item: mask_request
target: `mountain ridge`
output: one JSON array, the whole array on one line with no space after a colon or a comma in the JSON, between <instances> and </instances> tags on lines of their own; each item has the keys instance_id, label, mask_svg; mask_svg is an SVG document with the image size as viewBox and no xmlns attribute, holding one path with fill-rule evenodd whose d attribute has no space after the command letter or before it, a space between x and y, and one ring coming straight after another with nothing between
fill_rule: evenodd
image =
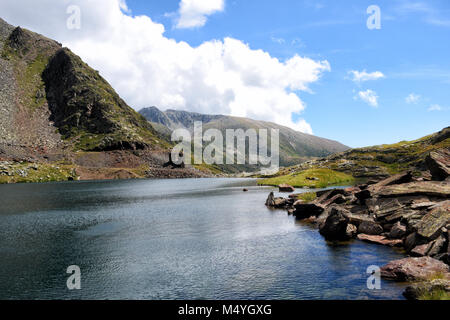
<instances>
[{"instance_id":1,"label":"mountain ridge","mask_svg":"<svg viewBox=\"0 0 450 320\"><path fill-rule=\"evenodd\" d=\"M227 129L242 129L246 130L251 128L256 129L280 129L280 162L282 166L295 164L311 158L327 156L332 154L350 149L350 148L336 141L315 136L299 132L285 126L266 121L262 121L241 117L222 115L219 114L213 115L204 114L193 112L169 109L164 112L153 106L149 108L144 108L139 111L160 133L170 136L171 131L178 128L185 128L192 131L194 121L202 121L204 131L211 128L219 129L223 132Z\"/></svg>"}]
</instances>

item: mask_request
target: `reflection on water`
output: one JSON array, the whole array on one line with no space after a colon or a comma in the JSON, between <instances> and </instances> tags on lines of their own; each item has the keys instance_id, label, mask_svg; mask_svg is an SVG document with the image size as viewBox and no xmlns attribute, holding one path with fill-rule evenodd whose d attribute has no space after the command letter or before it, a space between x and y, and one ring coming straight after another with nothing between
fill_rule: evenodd
<instances>
[{"instance_id":1,"label":"reflection on water","mask_svg":"<svg viewBox=\"0 0 450 320\"><path fill-rule=\"evenodd\" d=\"M189 179L185 180L144 180L8 185L0 185L0 299L332 299L401 299L402 286L388 282L382 282L382 290L366 290L366 270L369 265L382 265L403 255L389 248L357 242L338 245L327 244L316 230L287 216L285 212L266 208L264 203L270 188L257 187L255 180L237 179ZM82 290L70 292L66 286L66 268L71 265L79 265L82 273ZM244 185L250 192L241 192Z\"/></svg>"}]
</instances>

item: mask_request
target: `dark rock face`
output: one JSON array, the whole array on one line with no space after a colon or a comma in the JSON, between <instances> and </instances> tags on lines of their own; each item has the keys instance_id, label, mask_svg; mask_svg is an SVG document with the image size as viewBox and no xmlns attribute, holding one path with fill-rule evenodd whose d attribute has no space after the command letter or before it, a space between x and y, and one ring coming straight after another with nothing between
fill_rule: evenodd
<instances>
[{"instance_id":1,"label":"dark rock face","mask_svg":"<svg viewBox=\"0 0 450 320\"><path fill-rule=\"evenodd\" d=\"M396 222L392 227L389 233L389 238L394 239L399 239L403 238L406 234L406 226L400 223L400 222Z\"/></svg>"},{"instance_id":2,"label":"dark rock face","mask_svg":"<svg viewBox=\"0 0 450 320\"><path fill-rule=\"evenodd\" d=\"M324 224L320 228L319 232L328 240L344 240L348 239L347 227L348 225L349 219L343 210L337 207L332 207L328 216Z\"/></svg>"},{"instance_id":3,"label":"dark rock face","mask_svg":"<svg viewBox=\"0 0 450 320\"><path fill-rule=\"evenodd\" d=\"M426 164L430 171L433 180L439 180L441 181L446 179L450 174L450 153L449 149L442 149L435 152L431 152L426 159Z\"/></svg>"},{"instance_id":4,"label":"dark rock face","mask_svg":"<svg viewBox=\"0 0 450 320\"><path fill-rule=\"evenodd\" d=\"M380 235L382 232L383 234L383 227L379 224L374 222L368 221L363 221L358 227L358 233L362 233L370 235Z\"/></svg>"},{"instance_id":5,"label":"dark rock face","mask_svg":"<svg viewBox=\"0 0 450 320\"><path fill-rule=\"evenodd\" d=\"M142 149L147 146L146 139L155 133L150 124L140 115L128 106L99 74L88 66L68 49L62 48L53 56L42 75L45 85L46 95L52 115L51 119L65 138L69 138L86 134L103 135L103 139L91 147L87 146L83 149L91 149L97 151L102 151L122 149Z\"/></svg>"},{"instance_id":6,"label":"dark rock face","mask_svg":"<svg viewBox=\"0 0 450 320\"><path fill-rule=\"evenodd\" d=\"M423 257L419 258L408 258L392 261L381 268L381 276L387 279L399 281L409 281L426 280L437 274L444 274L444 276L450 280L449 266L442 262L429 257Z\"/></svg>"},{"instance_id":7,"label":"dark rock face","mask_svg":"<svg viewBox=\"0 0 450 320\"><path fill-rule=\"evenodd\" d=\"M293 214L294 214L294 216L301 219L306 218L308 218L312 216L318 216L324 212L325 208L321 205L314 203L304 203L300 201L296 201L294 205L295 210Z\"/></svg>"}]
</instances>

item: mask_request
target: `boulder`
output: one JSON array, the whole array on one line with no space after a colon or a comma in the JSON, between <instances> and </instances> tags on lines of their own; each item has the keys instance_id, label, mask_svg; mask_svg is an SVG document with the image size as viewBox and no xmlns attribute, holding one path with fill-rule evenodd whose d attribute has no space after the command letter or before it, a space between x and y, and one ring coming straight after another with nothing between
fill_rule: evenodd
<instances>
[{"instance_id":1,"label":"boulder","mask_svg":"<svg viewBox=\"0 0 450 320\"><path fill-rule=\"evenodd\" d=\"M431 245L430 243L426 243L426 244L419 245L413 248L410 253L412 256L419 257L427 256Z\"/></svg>"},{"instance_id":2,"label":"boulder","mask_svg":"<svg viewBox=\"0 0 450 320\"><path fill-rule=\"evenodd\" d=\"M384 236L380 235L376 235L358 234L357 238L362 241L378 244L392 246L390 247L401 246L403 243L403 241L398 239L390 240L388 239Z\"/></svg>"},{"instance_id":3,"label":"boulder","mask_svg":"<svg viewBox=\"0 0 450 320\"><path fill-rule=\"evenodd\" d=\"M294 190L296 189L292 186L287 184L281 184L277 187L279 188L279 192L288 192L288 193L296 191Z\"/></svg>"},{"instance_id":4,"label":"boulder","mask_svg":"<svg viewBox=\"0 0 450 320\"><path fill-rule=\"evenodd\" d=\"M438 260L428 257L415 258L411 257L392 261L381 268L381 276L387 279L398 281L417 281L426 280L438 274L441 275L445 279L450 279L450 269L448 265Z\"/></svg>"},{"instance_id":5,"label":"boulder","mask_svg":"<svg viewBox=\"0 0 450 320\"><path fill-rule=\"evenodd\" d=\"M281 208L285 206L287 201L286 200L286 199L279 197L274 197L274 193L272 192L271 192L268 197L265 204L269 207Z\"/></svg>"},{"instance_id":6,"label":"boulder","mask_svg":"<svg viewBox=\"0 0 450 320\"><path fill-rule=\"evenodd\" d=\"M320 226L319 233L323 236L328 240L344 240L348 239L347 232L347 227L349 220L343 209L335 206L330 208L330 211L328 216L324 223Z\"/></svg>"},{"instance_id":7,"label":"boulder","mask_svg":"<svg viewBox=\"0 0 450 320\"><path fill-rule=\"evenodd\" d=\"M403 238L406 234L406 226L400 223L400 222L396 222L392 227L389 233L389 238L394 239L399 239Z\"/></svg>"},{"instance_id":8,"label":"boulder","mask_svg":"<svg viewBox=\"0 0 450 320\"><path fill-rule=\"evenodd\" d=\"M445 250L446 252L447 246L447 240L445 236L443 235L442 235L437 238L437 239L430 243L430 247L428 251L427 255L434 257L440 254L440 253L444 253Z\"/></svg>"},{"instance_id":9,"label":"boulder","mask_svg":"<svg viewBox=\"0 0 450 320\"><path fill-rule=\"evenodd\" d=\"M426 157L425 162L432 176L432 179L440 181L444 180L450 176L450 149L442 149L431 153Z\"/></svg>"},{"instance_id":10,"label":"boulder","mask_svg":"<svg viewBox=\"0 0 450 320\"><path fill-rule=\"evenodd\" d=\"M436 206L420 220L418 224L416 225L417 233L421 236L428 239L433 240L437 238L441 232L441 228L447 225L450 221L450 201L447 201L440 203Z\"/></svg>"},{"instance_id":11,"label":"boulder","mask_svg":"<svg viewBox=\"0 0 450 320\"><path fill-rule=\"evenodd\" d=\"M371 235L380 235L383 231L383 227L379 224L372 221L366 221L368 220L361 222L358 227L358 233L361 233Z\"/></svg>"},{"instance_id":12,"label":"boulder","mask_svg":"<svg viewBox=\"0 0 450 320\"><path fill-rule=\"evenodd\" d=\"M421 299L425 295L432 296L433 292L439 291L442 292L446 292L450 296L450 280L442 279L434 279L434 280L410 284L403 293L404 297L409 300L417 300Z\"/></svg>"},{"instance_id":13,"label":"boulder","mask_svg":"<svg viewBox=\"0 0 450 320\"><path fill-rule=\"evenodd\" d=\"M294 216L300 219L308 218L312 216L318 216L324 212L325 208L321 205L317 203L311 202L313 203L305 203L300 200L300 201L295 202L294 205L295 210L293 214L294 214Z\"/></svg>"}]
</instances>

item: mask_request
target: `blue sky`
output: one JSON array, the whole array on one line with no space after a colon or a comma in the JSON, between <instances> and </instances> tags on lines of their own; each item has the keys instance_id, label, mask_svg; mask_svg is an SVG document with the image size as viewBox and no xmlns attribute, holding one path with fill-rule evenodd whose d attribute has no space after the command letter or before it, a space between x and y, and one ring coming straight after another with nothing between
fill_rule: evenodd
<instances>
[{"instance_id":1,"label":"blue sky","mask_svg":"<svg viewBox=\"0 0 450 320\"><path fill-rule=\"evenodd\" d=\"M315 0L40 0L38 7L35 0L0 1L0 16L12 24L25 27L59 41L77 54L106 78L130 106L137 110L154 105L164 110L169 108L208 113L220 113L276 122L297 130L337 140L353 148L415 139L440 130L450 124L450 0ZM381 15L381 29L369 30L367 9L370 5L378 5ZM69 28L71 6L77 6L81 14L79 28Z\"/></svg>"},{"instance_id":2,"label":"blue sky","mask_svg":"<svg viewBox=\"0 0 450 320\"><path fill-rule=\"evenodd\" d=\"M396 142L405 139L414 139L439 130L450 124L450 2L446 0L421 2L417 1L374 1L348 0L344 1L254 0L240 0L226 1L224 11L210 15L203 27L184 29L174 28L173 17L167 14L178 10L179 4L177 0L159 1L127 0L132 15L148 15L154 21L164 24L167 37L186 42L196 47L205 41L227 37L237 38L248 44L253 49L262 49L280 60L288 59L296 54L318 60L328 60L332 71L324 73L320 80L310 86L311 92L298 92L306 107L300 116L311 124L315 135L332 138L354 147ZM377 4L381 10L381 30L369 30L365 24L369 16L366 12L368 5ZM381 79L355 83L347 73L352 70L372 72L381 71L385 77ZM378 97L378 107L371 106L358 98L358 92L372 90ZM420 96L414 103L405 101L409 94Z\"/></svg>"}]
</instances>

